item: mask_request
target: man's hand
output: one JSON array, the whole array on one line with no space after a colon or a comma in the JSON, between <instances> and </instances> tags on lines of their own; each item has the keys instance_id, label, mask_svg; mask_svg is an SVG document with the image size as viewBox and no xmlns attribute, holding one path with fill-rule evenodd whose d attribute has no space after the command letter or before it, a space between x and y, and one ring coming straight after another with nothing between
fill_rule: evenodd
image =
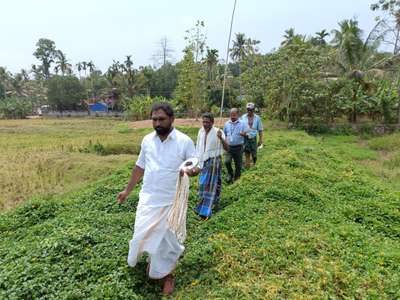
<instances>
[{"instance_id":1,"label":"man's hand","mask_svg":"<svg viewBox=\"0 0 400 300\"><path fill-rule=\"evenodd\" d=\"M217 137L221 139L222 137L222 131L220 130L218 130L217 135Z\"/></svg>"},{"instance_id":2,"label":"man's hand","mask_svg":"<svg viewBox=\"0 0 400 300\"><path fill-rule=\"evenodd\" d=\"M182 176L186 173L189 177L191 177L195 176L199 174L200 170L198 167L197 167L190 169L186 169L186 170L185 172L182 168L180 171L180 176Z\"/></svg>"},{"instance_id":3,"label":"man's hand","mask_svg":"<svg viewBox=\"0 0 400 300\"><path fill-rule=\"evenodd\" d=\"M262 144L263 146L263 141L261 140L259 140L258 142L258 146L259 148Z\"/></svg>"},{"instance_id":4,"label":"man's hand","mask_svg":"<svg viewBox=\"0 0 400 300\"><path fill-rule=\"evenodd\" d=\"M192 165L192 162L189 161L188 163L187 161L184 167L187 167ZM182 168L180 171L180 176L182 177L184 174L185 172ZM187 170L186 173L188 173Z\"/></svg>"},{"instance_id":5,"label":"man's hand","mask_svg":"<svg viewBox=\"0 0 400 300\"><path fill-rule=\"evenodd\" d=\"M121 204L124 203L129 195L129 193L125 190L121 192L120 192L117 197L118 204L119 203Z\"/></svg>"},{"instance_id":6,"label":"man's hand","mask_svg":"<svg viewBox=\"0 0 400 300\"><path fill-rule=\"evenodd\" d=\"M248 134L245 132L240 132L240 135L244 137Z\"/></svg>"},{"instance_id":7,"label":"man's hand","mask_svg":"<svg viewBox=\"0 0 400 300\"><path fill-rule=\"evenodd\" d=\"M186 174L190 177L191 177L195 176L199 174L200 170L198 167L195 167L195 168L187 170Z\"/></svg>"}]
</instances>

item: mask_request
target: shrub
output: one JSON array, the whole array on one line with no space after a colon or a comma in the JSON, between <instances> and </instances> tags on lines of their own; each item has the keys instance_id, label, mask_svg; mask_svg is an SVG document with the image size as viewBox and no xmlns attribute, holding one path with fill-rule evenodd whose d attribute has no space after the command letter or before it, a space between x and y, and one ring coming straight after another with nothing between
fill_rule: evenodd
<instances>
[{"instance_id":1,"label":"shrub","mask_svg":"<svg viewBox=\"0 0 400 300\"><path fill-rule=\"evenodd\" d=\"M59 76L58 75L51 77L48 81L48 90L47 94L49 103L55 108L60 111L66 110L77 109L77 108L84 96L84 89L79 80L79 79L74 76Z\"/></svg>"},{"instance_id":2,"label":"shrub","mask_svg":"<svg viewBox=\"0 0 400 300\"><path fill-rule=\"evenodd\" d=\"M130 98L126 97L122 100L122 104L124 112L125 119L132 120L142 120L149 119L152 105L157 102L166 102L167 100L162 97L155 97L153 98L145 96L135 96Z\"/></svg>"},{"instance_id":3,"label":"shrub","mask_svg":"<svg viewBox=\"0 0 400 300\"><path fill-rule=\"evenodd\" d=\"M10 98L0 99L0 118L7 119L20 119L24 118L30 114L32 113L32 103L29 99L23 98L12 97Z\"/></svg>"}]
</instances>

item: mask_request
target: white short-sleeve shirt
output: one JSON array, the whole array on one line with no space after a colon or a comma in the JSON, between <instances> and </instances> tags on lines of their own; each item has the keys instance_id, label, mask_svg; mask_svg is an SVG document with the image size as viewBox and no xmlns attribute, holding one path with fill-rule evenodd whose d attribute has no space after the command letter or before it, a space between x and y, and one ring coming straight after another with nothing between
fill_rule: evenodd
<instances>
[{"instance_id":1,"label":"white short-sleeve shirt","mask_svg":"<svg viewBox=\"0 0 400 300\"><path fill-rule=\"evenodd\" d=\"M186 135L174 128L165 140L161 141L155 131L145 136L142 141L140 154L135 164L144 170L144 174L142 188L139 195L139 205L154 206L164 206L171 205L174 199L176 188L176 183L178 178L180 165L186 160L196 156L195 147L193 141Z\"/></svg>"}]
</instances>

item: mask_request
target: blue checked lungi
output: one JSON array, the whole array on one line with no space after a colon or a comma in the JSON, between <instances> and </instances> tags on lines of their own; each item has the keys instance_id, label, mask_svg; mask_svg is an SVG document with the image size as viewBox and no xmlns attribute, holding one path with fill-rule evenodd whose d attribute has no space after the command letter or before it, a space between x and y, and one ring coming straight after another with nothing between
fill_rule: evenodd
<instances>
[{"instance_id":1,"label":"blue checked lungi","mask_svg":"<svg viewBox=\"0 0 400 300\"><path fill-rule=\"evenodd\" d=\"M211 158L205 161L199 177L199 198L201 199L200 203L196 206L196 212L201 216L206 217L210 217L212 213L212 206L218 203L220 197L222 180L221 172L222 168L221 157L217 157L215 158Z\"/></svg>"}]
</instances>

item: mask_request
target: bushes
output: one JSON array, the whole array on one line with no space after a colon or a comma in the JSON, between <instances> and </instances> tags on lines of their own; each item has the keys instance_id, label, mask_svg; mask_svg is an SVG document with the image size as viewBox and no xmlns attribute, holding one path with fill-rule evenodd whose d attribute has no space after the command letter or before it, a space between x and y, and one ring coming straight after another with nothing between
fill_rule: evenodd
<instances>
[{"instance_id":1,"label":"bushes","mask_svg":"<svg viewBox=\"0 0 400 300\"><path fill-rule=\"evenodd\" d=\"M98 141L94 143L90 140L87 146L77 149L80 151L78 152L87 153L93 153L99 155L108 155L129 154L139 154L140 150L140 145L124 144L103 144L99 142Z\"/></svg>"},{"instance_id":2,"label":"bushes","mask_svg":"<svg viewBox=\"0 0 400 300\"><path fill-rule=\"evenodd\" d=\"M7 98L1 99L0 97L0 119L20 119L24 118L32 113L32 103L29 99L25 98L9 97L11 98Z\"/></svg>"},{"instance_id":3,"label":"bushes","mask_svg":"<svg viewBox=\"0 0 400 300\"><path fill-rule=\"evenodd\" d=\"M136 120L134 121L141 120L150 119L150 114L153 103L160 102L166 102L167 100L162 97L154 97L154 98L143 96L135 96L131 98L127 97L123 99L122 104L124 111L124 117L129 120Z\"/></svg>"},{"instance_id":4,"label":"bushes","mask_svg":"<svg viewBox=\"0 0 400 300\"><path fill-rule=\"evenodd\" d=\"M48 91L47 93L49 104L56 109L60 111L67 110L75 110L79 105L84 97L84 89L79 80L79 79L72 75L68 76L61 76L55 75L50 78L47 83L48 87Z\"/></svg>"}]
</instances>

